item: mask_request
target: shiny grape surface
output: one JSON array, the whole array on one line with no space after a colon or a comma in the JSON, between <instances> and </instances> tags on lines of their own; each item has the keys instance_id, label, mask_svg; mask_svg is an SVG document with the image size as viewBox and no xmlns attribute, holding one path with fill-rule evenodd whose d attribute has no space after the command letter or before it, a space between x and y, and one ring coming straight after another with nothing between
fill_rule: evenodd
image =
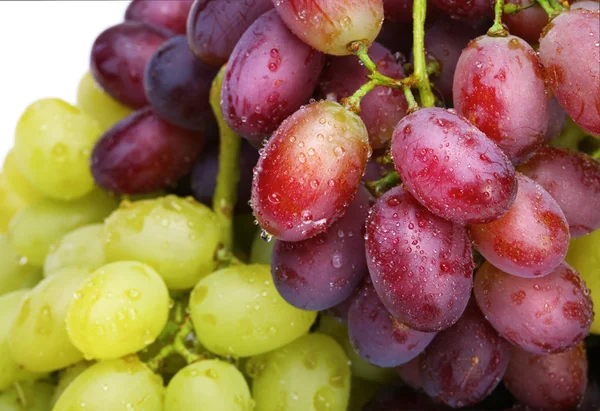
<instances>
[{"instance_id":1,"label":"shiny grape surface","mask_svg":"<svg viewBox=\"0 0 600 411\"><path fill-rule=\"evenodd\" d=\"M93 364L93 362L84 360L66 368L62 370L58 376L58 381L54 390L52 398L52 406L55 405L62 394L71 383L82 373Z\"/></svg>"},{"instance_id":2,"label":"shiny grape surface","mask_svg":"<svg viewBox=\"0 0 600 411\"><path fill-rule=\"evenodd\" d=\"M9 241L7 234L0 234L0 296L10 292L25 288L33 287L41 278L41 269L35 265L29 264L26 260L22 258Z\"/></svg>"},{"instance_id":3,"label":"shiny grape surface","mask_svg":"<svg viewBox=\"0 0 600 411\"><path fill-rule=\"evenodd\" d=\"M8 188L16 193L20 197L28 203L31 203L39 200L43 198L43 194L32 186L32 185L19 169L14 149L12 149L5 157L2 169L5 180Z\"/></svg>"},{"instance_id":4,"label":"shiny grape surface","mask_svg":"<svg viewBox=\"0 0 600 411\"><path fill-rule=\"evenodd\" d=\"M548 24L549 20L548 14L543 10L539 4L535 4L534 6L523 10L514 14L505 14L503 17L503 21L508 27L511 34L533 44L538 43L540 36L544 27ZM528 0L507 0L506 4L514 4L518 6L527 6L531 4Z\"/></svg>"},{"instance_id":5,"label":"shiny grape surface","mask_svg":"<svg viewBox=\"0 0 600 411\"><path fill-rule=\"evenodd\" d=\"M9 223L13 216L21 209L27 205L27 202L9 187L4 174L0 171L0 233L4 233L7 232Z\"/></svg>"},{"instance_id":6,"label":"shiny grape surface","mask_svg":"<svg viewBox=\"0 0 600 411\"><path fill-rule=\"evenodd\" d=\"M185 34L188 16L194 0L170 0L166 1L144 0L132 0L127 9L125 15L125 21L137 21L164 28L178 34Z\"/></svg>"},{"instance_id":7,"label":"shiny grape surface","mask_svg":"<svg viewBox=\"0 0 600 411\"><path fill-rule=\"evenodd\" d=\"M413 329L429 332L443 330L456 322L467 305L472 287L472 272L474 267L470 242L465 228L434 215L417 202L406 190L399 186L381 196L371 210L366 226L366 249L369 271L375 288L385 306L398 321Z\"/></svg>"}]
</instances>

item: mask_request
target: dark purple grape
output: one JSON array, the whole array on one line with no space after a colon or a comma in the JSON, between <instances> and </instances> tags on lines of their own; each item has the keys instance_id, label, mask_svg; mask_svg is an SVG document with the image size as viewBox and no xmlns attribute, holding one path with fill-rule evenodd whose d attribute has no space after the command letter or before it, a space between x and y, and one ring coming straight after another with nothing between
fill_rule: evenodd
<instances>
[{"instance_id":1,"label":"dark purple grape","mask_svg":"<svg viewBox=\"0 0 600 411\"><path fill-rule=\"evenodd\" d=\"M585 392L584 397L579 409L584 410L596 410L600 409L600 385L595 378L590 378Z\"/></svg>"},{"instance_id":2,"label":"dark purple grape","mask_svg":"<svg viewBox=\"0 0 600 411\"><path fill-rule=\"evenodd\" d=\"M412 16L413 2L410 0L383 0L384 10L384 15L386 19L393 22L408 23L412 23Z\"/></svg>"},{"instance_id":3,"label":"dark purple grape","mask_svg":"<svg viewBox=\"0 0 600 411\"><path fill-rule=\"evenodd\" d=\"M556 98L552 98L548 103L549 117L549 123L545 134L544 143L549 143L560 135L565 125L566 119L566 113Z\"/></svg>"},{"instance_id":4,"label":"dark purple grape","mask_svg":"<svg viewBox=\"0 0 600 411\"><path fill-rule=\"evenodd\" d=\"M361 289L357 288L347 299L325 311L326 315L330 317L343 324L347 324L348 320L348 313L354 299L354 295Z\"/></svg>"},{"instance_id":5,"label":"dark purple grape","mask_svg":"<svg viewBox=\"0 0 600 411\"><path fill-rule=\"evenodd\" d=\"M137 21L168 29L173 32L179 34L185 34L188 15L192 6L193 0L133 0L127 8L125 15L125 21Z\"/></svg>"},{"instance_id":6,"label":"dark purple grape","mask_svg":"<svg viewBox=\"0 0 600 411\"><path fill-rule=\"evenodd\" d=\"M168 122L183 128L198 131L215 128L216 124L213 112L209 102L209 96L211 87L218 70L197 59L190 51L185 36L176 36L166 42L156 50L146 67L144 82L145 92L148 100L155 111Z\"/></svg>"},{"instance_id":7,"label":"dark purple grape","mask_svg":"<svg viewBox=\"0 0 600 411\"><path fill-rule=\"evenodd\" d=\"M145 94L143 85L145 68L156 49L174 34L165 29L141 22L129 21L109 28L100 34L94 42L91 53L90 70L93 77L104 90L114 98L120 102L135 108L139 108L148 104Z\"/></svg>"},{"instance_id":8,"label":"dark purple grape","mask_svg":"<svg viewBox=\"0 0 600 411\"><path fill-rule=\"evenodd\" d=\"M373 199L367 189L361 185L354 200L350 204L344 216L330 227L327 231L316 236L300 242L286 242L277 240L273 250L271 266L275 286L283 298L293 306L307 310L324 310L341 303L349 297L368 272L364 250L364 224Z\"/></svg>"},{"instance_id":9,"label":"dark purple grape","mask_svg":"<svg viewBox=\"0 0 600 411\"><path fill-rule=\"evenodd\" d=\"M415 390L419 391L422 390L423 385L423 381L421 377L420 370L420 356L418 356L406 363L397 367L397 371L403 382Z\"/></svg>"},{"instance_id":10,"label":"dark purple grape","mask_svg":"<svg viewBox=\"0 0 600 411\"><path fill-rule=\"evenodd\" d=\"M468 302L472 286L472 274L474 267L470 242L464 227L441 218L431 213L420 204L406 191L399 185L380 197L371 210L366 227L366 247L369 270L374 285L383 303L393 316L411 328L427 332L443 330L456 322L463 312Z\"/></svg>"},{"instance_id":11,"label":"dark purple grape","mask_svg":"<svg viewBox=\"0 0 600 411\"><path fill-rule=\"evenodd\" d=\"M225 120L232 129L256 144L269 137L286 118L298 110L303 104L307 103L315 88L326 57L301 41L287 28L274 9L266 13L256 20L244 34L233 51L228 63L221 94L221 105Z\"/></svg>"},{"instance_id":12,"label":"dark purple grape","mask_svg":"<svg viewBox=\"0 0 600 411\"><path fill-rule=\"evenodd\" d=\"M435 400L456 408L464 407L481 401L491 393L501 380L508 366L510 353L510 344L503 339L485 319L479 310L475 301L471 301L460 320L452 327L439 333L420 357L420 374L422 379L424 391Z\"/></svg>"},{"instance_id":13,"label":"dark purple grape","mask_svg":"<svg viewBox=\"0 0 600 411\"><path fill-rule=\"evenodd\" d=\"M431 341L436 333L426 333L414 330L403 324L390 314L381 301L371 282L367 280L351 305L348 315L348 328L350 341L355 351L365 360L372 364L382 367L393 367L408 362L420 354Z\"/></svg>"},{"instance_id":14,"label":"dark purple grape","mask_svg":"<svg viewBox=\"0 0 600 411\"><path fill-rule=\"evenodd\" d=\"M189 46L194 54L207 63L219 67L226 63L235 46L244 33L257 18L273 7L271 0L196 0L189 14L187 34Z\"/></svg>"},{"instance_id":15,"label":"dark purple grape","mask_svg":"<svg viewBox=\"0 0 600 411\"><path fill-rule=\"evenodd\" d=\"M398 383L391 383L381 388L376 394L362 409L362 411L402 411L407 410L412 411L416 410L423 411L433 411L450 410L450 408L436 403L428 397L409 388Z\"/></svg>"},{"instance_id":16,"label":"dark purple grape","mask_svg":"<svg viewBox=\"0 0 600 411\"><path fill-rule=\"evenodd\" d=\"M548 14L537 4L513 14L504 14L502 20L508 27L511 34L520 38L521 38L529 43L537 43L544 27L548 24L549 20ZM527 6L531 5L531 0L507 0L505 4L514 4L518 6Z\"/></svg>"},{"instance_id":17,"label":"dark purple grape","mask_svg":"<svg viewBox=\"0 0 600 411\"><path fill-rule=\"evenodd\" d=\"M376 40L380 44L389 49L393 54L401 53L401 55L408 56L411 51L413 38L412 31L412 24L397 23L385 20L382 26L382 28Z\"/></svg>"},{"instance_id":18,"label":"dark purple grape","mask_svg":"<svg viewBox=\"0 0 600 411\"><path fill-rule=\"evenodd\" d=\"M493 16L493 6L494 2L490 0L432 0L433 5L454 19L469 21L481 20L483 18Z\"/></svg>"},{"instance_id":19,"label":"dark purple grape","mask_svg":"<svg viewBox=\"0 0 600 411\"><path fill-rule=\"evenodd\" d=\"M203 135L179 128L164 121L149 107L135 112L119 122L105 133L96 144L91 156L91 170L96 183L105 190L121 194L143 194L163 189L175 182L190 171L195 161L201 152L204 145Z\"/></svg>"}]
</instances>

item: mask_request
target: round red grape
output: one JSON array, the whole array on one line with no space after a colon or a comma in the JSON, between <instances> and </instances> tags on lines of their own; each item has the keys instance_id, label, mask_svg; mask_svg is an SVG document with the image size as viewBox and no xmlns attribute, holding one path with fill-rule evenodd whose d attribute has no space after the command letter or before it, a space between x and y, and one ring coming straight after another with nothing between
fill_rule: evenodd
<instances>
[{"instance_id":1,"label":"round red grape","mask_svg":"<svg viewBox=\"0 0 600 411\"><path fill-rule=\"evenodd\" d=\"M529 43L537 43L544 27L548 24L549 18L547 13L537 4L533 5L533 6L513 14L504 14L502 20L506 25L514 36L521 38ZM529 0L507 0L505 4L513 4L520 7L529 6L532 2Z\"/></svg>"},{"instance_id":2,"label":"round red grape","mask_svg":"<svg viewBox=\"0 0 600 411\"><path fill-rule=\"evenodd\" d=\"M479 20L493 15L493 1L489 0L432 0L433 5L441 10L454 19L473 21Z\"/></svg>"},{"instance_id":3,"label":"round red grape","mask_svg":"<svg viewBox=\"0 0 600 411\"><path fill-rule=\"evenodd\" d=\"M152 25L165 28L177 34L186 34L186 25L189 12L192 6L193 0L170 0L166 1L146 0L133 0L127 8L125 15L125 21L137 21L152 24Z\"/></svg>"}]
</instances>

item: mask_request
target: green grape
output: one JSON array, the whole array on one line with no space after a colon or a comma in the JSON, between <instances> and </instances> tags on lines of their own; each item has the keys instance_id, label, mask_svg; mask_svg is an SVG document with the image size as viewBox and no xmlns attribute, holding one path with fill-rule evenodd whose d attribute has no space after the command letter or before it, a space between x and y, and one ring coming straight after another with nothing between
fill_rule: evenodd
<instances>
[{"instance_id":1,"label":"green grape","mask_svg":"<svg viewBox=\"0 0 600 411\"><path fill-rule=\"evenodd\" d=\"M23 259L19 255L10 243L6 234L0 234L0 296L12 291L24 288L31 288L37 284L41 279L41 271L38 267L30 265Z\"/></svg>"},{"instance_id":2,"label":"green grape","mask_svg":"<svg viewBox=\"0 0 600 411\"><path fill-rule=\"evenodd\" d=\"M64 267L75 266L85 267L93 269L98 268L107 263L104 251L104 224L92 224L75 229L62 237L57 243L52 245L46 257L44 265L44 276L49 276L54 272Z\"/></svg>"},{"instance_id":3,"label":"green grape","mask_svg":"<svg viewBox=\"0 0 600 411\"><path fill-rule=\"evenodd\" d=\"M4 161L3 170L7 185L18 195L28 203L31 203L42 199L43 195L31 185L31 184L19 170L16 161L14 150L10 150Z\"/></svg>"},{"instance_id":4,"label":"green grape","mask_svg":"<svg viewBox=\"0 0 600 411\"><path fill-rule=\"evenodd\" d=\"M570 247L565 261L572 266L577 271L585 282L588 289L591 290L591 297L595 308L600 306L600 228L588 235L571 240ZM600 334L600 315L596 308L595 313L594 320L589 331L594 334Z\"/></svg>"},{"instance_id":5,"label":"green grape","mask_svg":"<svg viewBox=\"0 0 600 411\"><path fill-rule=\"evenodd\" d=\"M346 411L349 400L351 379L348 360L343 350L335 340L328 336L318 333L313 333L298 339L290 344L269 353L252 358L246 365L247 372L253 378L252 387L252 392L256 405L255 411L285 410L290 411Z\"/></svg>"},{"instance_id":6,"label":"green grape","mask_svg":"<svg viewBox=\"0 0 600 411\"><path fill-rule=\"evenodd\" d=\"M65 369L61 371L59 376L58 383L54 391L51 403L53 407L55 405L62 394L73 381L82 373L90 367L94 363L86 361L82 361Z\"/></svg>"},{"instance_id":7,"label":"green grape","mask_svg":"<svg viewBox=\"0 0 600 411\"><path fill-rule=\"evenodd\" d=\"M116 123L131 113L133 109L121 104L115 100L109 95L98 85L89 72L86 72L80 81L77 93L77 104L84 112L97 121L103 130L107 130Z\"/></svg>"},{"instance_id":8,"label":"green grape","mask_svg":"<svg viewBox=\"0 0 600 411\"><path fill-rule=\"evenodd\" d=\"M48 382L42 381L24 382L19 383L18 388L16 386L0 393L0 411L49 411L53 408L51 401L54 389L54 386Z\"/></svg>"},{"instance_id":9,"label":"green grape","mask_svg":"<svg viewBox=\"0 0 600 411\"><path fill-rule=\"evenodd\" d=\"M172 411L212 411L216 410L223 411L253 411L253 403L247 383L240 371L234 365L218 360L205 360L191 364L180 370L173 378L166 389L165 404L165 410Z\"/></svg>"},{"instance_id":10,"label":"green grape","mask_svg":"<svg viewBox=\"0 0 600 411\"><path fill-rule=\"evenodd\" d=\"M5 233L8 229L9 223L15 214L21 209L27 205L27 202L16 193L8 186L5 175L0 171L0 233Z\"/></svg>"},{"instance_id":11,"label":"green grape","mask_svg":"<svg viewBox=\"0 0 600 411\"><path fill-rule=\"evenodd\" d=\"M106 265L96 270L76 292L67 314L66 325L69 337L75 346L89 359L115 359L141 350L155 341L168 320L170 299L168 290L161 277L150 267L141 263L124 261Z\"/></svg>"},{"instance_id":12,"label":"green grape","mask_svg":"<svg viewBox=\"0 0 600 411\"><path fill-rule=\"evenodd\" d=\"M9 239L19 254L27 258L29 263L39 266L43 265L47 254L52 244L56 242L64 235L77 228L88 224L100 222L117 206L115 200L100 190L96 190L82 198L72 201L66 202L49 199L44 199L22 209L11 221L9 228Z\"/></svg>"},{"instance_id":13,"label":"green grape","mask_svg":"<svg viewBox=\"0 0 600 411\"><path fill-rule=\"evenodd\" d=\"M20 303L27 294L29 290L21 290L0 296L0 391L4 390L17 381L39 378L39 375L25 370L21 368L11 355L7 339L11 325L17 312L18 307Z\"/></svg>"},{"instance_id":14,"label":"green grape","mask_svg":"<svg viewBox=\"0 0 600 411\"><path fill-rule=\"evenodd\" d=\"M73 380L62 394L52 411L163 411L164 391L162 378L154 373L134 355L119 359L101 361L91 366Z\"/></svg>"},{"instance_id":15,"label":"green grape","mask_svg":"<svg viewBox=\"0 0 600 411\"><path fill-rule=\"evenodd\" d=\"M198 340L207 349L219 355L237 357L257 355L280 347L307 333L318 313L298 309L287 303L279 294L273 284L269 266L263 265L234 265L213 273L198 282L190 297L189 309Z\"/></svg>"},{"instance_id":16,"label":"green grape","mask_svg":"<svg viewBox=\"0 0 600 411\"><path fill-rule=\"evenodd\" d=\"M83 355L72 343L67 333L65 321L69 305L74 298L75 293L90 274L89 270L75 267L68 267L41 281L34 289L29 292L23 300L10 330L9 339L9 346L14 359L28 370L39 372L48 372L60 369L83 360Z\"/></svg>"},{"instance_id":17,"label":"green grape","mask_svg":"<svg viewBox=\"0 0 600 411\"><path fill-rule=\"evenodd\" d=\"M271 257L275 241L266 241L262 238L262 234L259 230L256 234L252 244L250 259L250 262L254 264L264 264L271 265Z\"/></svg>"},{"instance_id":18,"label":"green grape","mask_svg":"<svg viewBox=\"0 0 600 411\"><path fill-rule=\"evenodd\" d=\"M221 230L215 214L207 207L190 199L184 199L171 195L156 199L122 203L120 208L109 217L105 224L105 250L108 261L136 260L152 266L163 278L169 289L179 290L192 288L200 279L216 269L217 263L214 257L216 249L221 241Z\"/></svg>"}]
</instances>

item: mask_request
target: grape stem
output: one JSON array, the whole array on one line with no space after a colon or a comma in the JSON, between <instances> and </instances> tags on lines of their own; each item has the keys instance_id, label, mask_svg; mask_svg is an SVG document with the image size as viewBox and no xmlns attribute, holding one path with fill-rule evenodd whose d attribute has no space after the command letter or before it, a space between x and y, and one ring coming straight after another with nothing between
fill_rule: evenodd
<instances>
[{"instance_id":1,"label":"grape stem","mask_svg":"<svg viewBox=\"0 0 600 411\"><path fill-rule=\"evenodd\" d=\"M28 409L30 404L29 404L21 386L21 385L18 381L14 383L15 387L15 389L17 392L19 400L23 409Z\"/></svg>"},{"instance_id":2,"label":"grape stem","mask_svg":"<svg viewBox=\"0 0 600 411\"><path fill-rule=\"evenodd\" d=\"M554 18L558 12L549 4L548 0L536 0L536 1L544 10L548 15L550 18Z\"/></svg>"},{"instance_id":3,"label":"grape stem","mask_svg":"<svg viewBox=\"0 0 600 411\"><path fill-rule=\"evenodd\" d=\"M496 0L494 9L495 13L494 23L492 27L488 30L487 35L493 37L505 37L509 35L508 31L504 27L502 23L502 14L504 10L504 0Z\"/></svg>"},{"instance_id":4,"label":"grape stem","mask_svg":"<svg viewBox=\"0 0 600 411\"><path fill-rule=\"evenodd\" d=\"M516 14L524 10L528 9L537 5L537 4L534 0L533 2L525 6L519 6L513 3L505 4L503 8L503 14L507 14L509 15Z\"/></svg>"},{"instance_id":5,"label":"grape stem","mask_svg":"<svg viewBox=\"0 0 600 411\"><path fill-rule=\"evenodd\" d=\"M391 171L382 178L378 180L366 182L365 185L373 195L377 198L381 196L390 189L398 185L401 181L399 174L395 171Z\"/></svg>"},{"instance_id":6,"label":"grape stem","mask_svg":"<svg viewBox=\"0 0 600 411\"><path fill-rule=\"evenodd\" d=\"M566 10L565 9L558 0L549 0L550 5L555 9L553 10L560 12L564 10Z\"/></svg>"},{"instance_id":7,"label":"grape stem","mask_svg":"<svg viewBox=\"0 0 600 411\"><path fill-rule=\"evenodd\" d=\"M243 264L243 262L236 257L231 250L225 247L218 247L216 253L215 257L218 262L226 266Z\"/></svg>"},{"instance_id":8,"label":"grape stem","mask_svg":"<svg viewBox=\"0 0 600 411\"><path fill-rule=\"evenodd\" d=\"M424 43L426 11L427 11L427 0L413 0L413 49L414 69L413 76L417 78L420 99L423 107L433 107L435 104L435 98L432 92L427 72L427 68Z\"/></svg>"}]
</instances>

